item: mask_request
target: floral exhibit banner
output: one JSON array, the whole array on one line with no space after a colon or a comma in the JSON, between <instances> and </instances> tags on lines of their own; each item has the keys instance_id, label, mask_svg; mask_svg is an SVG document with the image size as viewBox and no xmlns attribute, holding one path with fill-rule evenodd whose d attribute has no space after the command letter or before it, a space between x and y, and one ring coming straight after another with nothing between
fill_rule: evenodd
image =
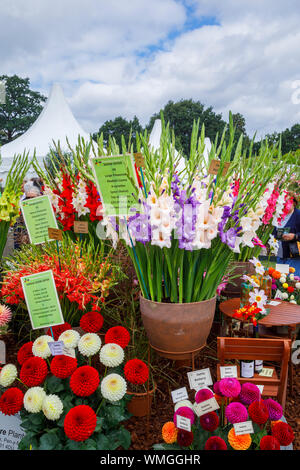
<instances>
[{"instance_id":1,"label":"floral exhibit banner","mask_svg":"<svg viewBox=\"0 0 300 470\"><path fill-rule=\"evenodd\" d=\"M43 272L21 277L22 286L24 293L25 299L33 329L37 329L47 327L64 324L64 321L55 284L52 270L48 270Z\"/></svg>"},{"instance_id":2,"label":"floral exhibit banner","mask_svg":"<svg viewBox=\"0 0 300 470\"><path fill-rule=\"evenodd\" d=\"M38 244L43 243L50 240L48 233L48 228L58 228L55 215L49 198L47 195L38 197L28 200L22 201L21 208L24 219L31 243L34 244Z\"/></svg>"}]
</instances>

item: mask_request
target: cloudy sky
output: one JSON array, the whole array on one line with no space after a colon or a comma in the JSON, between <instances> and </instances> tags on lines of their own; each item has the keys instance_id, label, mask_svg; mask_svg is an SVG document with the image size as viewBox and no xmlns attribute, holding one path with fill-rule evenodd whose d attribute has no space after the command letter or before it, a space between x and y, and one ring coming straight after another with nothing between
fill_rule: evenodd
<instances>
[{"instance_id":1,"label":"cloudy sky","mask_svg":"<svg viewBox=\"0 0 300 470\"><path fill-rule=\"evenodd\" d=\"M169 100L190 99L199 100L207 106L211 105L227 119L229 110L242 113L246 119L248 133L252 135L256 129L258 137L274 130L280 131L300 121L300 0L276 1L270 0L91 0L0 0L0 74L16 74L30 78L31 87L48 95L52 82L59 82L62 86L73 113L86 131L94 132L107 120L120 115L131 120L135 113L143 124Z\"/></svg>"}]
</instances>

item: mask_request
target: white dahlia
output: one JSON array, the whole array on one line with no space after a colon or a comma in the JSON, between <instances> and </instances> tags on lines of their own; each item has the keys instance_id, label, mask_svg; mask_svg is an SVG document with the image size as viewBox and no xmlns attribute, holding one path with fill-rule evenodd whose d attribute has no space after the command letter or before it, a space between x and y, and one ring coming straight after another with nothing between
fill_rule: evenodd
<instances>
[{"instance_id":1,"label":"white dahlia","mask_svg":"<svg viewBox=\"0 0 300 470\"><path fill-rule=\"evenodd\" d=\"M100 351L99 357L101 362L107 367L116 367L120 365L123 361L124 359L124 351L122 347L117 344L113 343L109 343L105 345L104 345Z\"/></svg>"},{"instance_id":2,"label":"white dahlia","mask_svg":"<svg viewBox=\"0 0 300 470\"><path fill-rule=\"evenodd\" d=\"M94 355L100 350L101 346L101 340L100 338L97 334L93 333L85 333L80 339L78 344L78 348L81 354L88 357Z\"/></svg>"},{"instance_id":3,"label":"white dahlia","mask_svg":"<svg viewBox=\"0 0 300 470\"><path fill-rule=\"evenodd\" d=\"M35 340L32 347L32 352L34 356L38 356L44 359L45 359L51 356L51 352L48 343L54 341L52 337L48 335L42 335Z\"/></svg>"},{"instance_id":4,"label":"white dahlia","mask_svg":"<svg viewBox=\"0 0 300 470\"><path fill-rule=\"evenodd\" d=\"M73 330L65 330L59 337L59 341L63 341L66 348L73 348L77 347L80 337L79 333L77 331Z\"/></svg>"},{"instance_id":5,"label":"white dahlia","mask_svg":"<svg viewBox=\"0 0 300 470\"><path fill-rule=\"evenodd\" d=\"M1 369L0 376L0 385L3 387L7 387L11 385L17 377L18 373L17 372L17 368L12 364L7 364Z\"/></svg>"},{"instance_id":6,"label":"white dahlia","mask_svg":"<svg viewBox=\"0 0 300 470\"><path fill-rule=\"evenodd\" d=\"M42 405L42 410L47 419L54 421L59 419L63 411L63 404L59 397L57 395L51 394L53 395L47 395L44 399Z\"/></svg>"},{"instance_id":7,"label":"white dahlia","mask_svg":"<svg viewBox=\"0 0 300 470\"><path fill-rule=\"evenodd\" d=\"M24 396L24 406L27 411L31 413L37 413L41 411L44 398L46 397L46 393L42 387L31 387L31 388L27 390Z\"/></svg>"},{"instance_id":8,"label":"white dahlia","mask_svg":"<svg viewBox=\"0 0 300 470\"><path fill-rule=\"evenodd\" d=\"M127 386L126 382L123 377L116 373L112 373L107 376L102 380L101 385L101 392L104 398L112 402L117 401L122 399L126 392Z\"/></svg>"},{"instance_id":9,"label":"white dahlia","mask_svg":"<svg viewBox=\"0 0 300 470\"><path fill-rule=\"evenodd\" d=\"M193 404L188 400L184 400L177 402L175 405L174 409L175 413L180 407L187 407L193 410Z\"/></svg>"}]
</instances>

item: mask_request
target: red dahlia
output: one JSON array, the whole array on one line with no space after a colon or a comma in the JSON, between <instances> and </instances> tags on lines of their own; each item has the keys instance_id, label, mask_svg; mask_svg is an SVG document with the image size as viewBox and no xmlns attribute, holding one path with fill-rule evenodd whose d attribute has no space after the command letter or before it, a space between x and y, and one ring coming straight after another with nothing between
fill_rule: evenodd
<instances>
[{"instance_id":1,"label":"red dahlia","mask_svg":"<svg viewBox=\"0 0 300 470\"><path fill-rule=\"evenodd\" d=\"M95 392L100 383L99 375L96 369L90 366L82 366L77 369L73 373L70 379L70 387L74 394L81 396L88 396Z\"/></svg>"},{"instance_id":2,"label":"red dahlia","mask_svg":"<svg viewBox=\"0 0 300 470\"><path fill-rule=\"evenodd\" d=\"M63 355L58 355L53 357L50 368L53 375L59 378L64 379L68 377L76 370L77 366L77 359L75 358Z\"/></svg>"},{"instance_id":3,"label":"red dahlia","mask_svg":"<svg viewBox=\"0 0 300 470\"><path fill-rule=\"evenodd\" d=\"M56 341L57 341L59 337L63 332L67 330L72 329L71 325L69 323L65 322L65 323L60 325L54 326L52 328L54 339ZM52 335L50 327L47 331L47 335L52 336Z\"/></svg>"},{"instance_id":4,"label":"red dahlia","mask_svg":"<svg viewBox=\"0 0 300 470\"><path fill-rule=\"evenodd\" d=\"M97 418L95 413L92 408L87 405L78 405L70 410L66 415L64 421L64 429L66 434L69 439L76 441L83 441L89 438L93 433L96 427L97 422Z\"/></svg>"},{"instance_id":5,"label":"red dahlia","mask_svg":"<svg viewBox=\"0 0 300 470\"><path fill-rule=\"evenodd\" d=\"M2 395L0 399L0 410L3 414L8 415L14 415L20 411L23 405L23 400L24 396L22 391L18 388L14 387L6 390Z\"/></svg>"},{"instance_id":6,"label":"red dahlia","mask_svg":"<svg viewBox=\"0 0 300 470\"><path fill-rule=\"evenodd\" d=\"M115 326L117 327L113 327L108 330L105 336L105 343L114 343L119 345L124 349L128 344L130 340L130 335L128 331L125 327L119 326Z\"/></svg>"},{"instance_id":7,"label":"red dahlia","mask_svg":"<svg viewBox=\"0 0 300 470\"><path fill-rule=\"evenodd\" d=\"M47 364L45 360L41 358L36 356L37 357L32 357L26 360L21 367L20 376L21 381L27 386L30 387L37 386L43 383L47 375L48 371Z\"/></svg>"},{"instance_id":8,"label":"red dahlia","mask_svg":"<svg viewBox=\"0 0 300 470\"><path fill-rule=\"evenodd\" d=\"M194 438L193 433L182 429L178 429L177 440L178 444L182 447L189 447L192 443Z\"/></svg>"},{"instance_id":9,"label":"red dahlia","mask_svg":"<svg viewBox=\"0 0 300 470\"><path fill-rule=\"evenodd\" d=\"M221 438L218 436L212 436L206 441L204 449L207 450L227 450L227 446L225 441Z\"/></svg>"},{"instance_id":10,"label":"red dahlia","mask_svg":"<svg viewBox=\"0 0 300 470\"><path fill-rule=\"evenodd\" d=\"M260 450L280 450L280 444L278 440L273 436L265 435L267 436L263 436L260 442Z\"/></svg>"},{"instance_id":11,"label":"red dahlia","mask_svg":"<svg viewBox=\"0 0 300 470\"><path fill-rule=\"evenodd\" d=\"M104 320L101 314L95 311L90 311L92 312L88 312L81 317L80 322L80 326L85 332L92 333L97 333L101 328L103 324Z\"/></svg>"},{"instance_id":12,"label":"red dahlia","mask_svg":"<svg viewBox=\"0 0 300 470\"><path fill-rule=\"evenodd\" d=\"M32 348L33 342L31 341L26 343L19 349L19 350L17 354L17 359L20 365L24 365L23 364L28 358L33 357Z\"/></svg>"},{"instance_id":13,"label":"red dahlia","mask_svg":"<svg viewBox=\"0 0 300 470\"><path fill-rule=\"evenodd\" d=\"M262 400L259 401L255 401L250 404L248 408L248 412L250 417L255 423L260 424L265 424L269 417L269 413L267 408Z\"/></svg>"},{"instance_id":14,"label":"red dahlia","mask_svg":"<svg viewBox=\"0 0 300 470\"><path fill-rule=\"evenodd\" d=\"M126 380L133 384L144 384L148 379L149 375L149 371L148 367L142 360L138 359L131 359L133 360L129 360L125 365L124 370L124 372Z\"/></svg>"},{"instance_id":15,"label":"red dahlia","mask_svg":"<svg viewBox=\"0 0 300 470\"><path fill-rule=\"evenodd\" d=\"M219 427L219 418L215 411L211 411L213 412L210 412L201 416L200 419L200 423L204 430L206 430L212 432Z\"/></svg>"},{"instance_id":16,"label":"red dahlia","mask_svg":"<svg viewBox=\"0 0 300 470\"><path fill-rule=\"evenodd\" d=\"M293 431L291 427L288 423L283 423L285 422L277 421L272 427L272 435L279 441L280 445L285 446L287 446L292 443L294 439L294 435Z\"/></svg>"}]
</instances>

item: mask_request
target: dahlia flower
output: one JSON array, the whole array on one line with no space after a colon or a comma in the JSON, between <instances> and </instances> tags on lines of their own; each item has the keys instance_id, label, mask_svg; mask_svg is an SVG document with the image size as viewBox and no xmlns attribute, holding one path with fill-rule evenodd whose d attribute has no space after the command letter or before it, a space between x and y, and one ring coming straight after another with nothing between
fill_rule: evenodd
<instances>
[{"instance_id":1,"label":"dahlia flower","mask_svg":"<svg viewBox=\"0 0 300 470\"><path fill-rule=\"evenodd\" d=\"M33 357L32 348L33 342L31 341L26 343L19 349L19 350L17 354L17 359L20 365L24 365L23 364L28 358Z\"/></svg>"},{"instance_id":2,"label":"dahlia flower","mask_svg":"<svg viewBox=\"0 0 300 470\"><path fill-rule=\"evenodd\" d=\"M269 419L272 421L279 421L283 414L283 410L281 405L273 399L269 398L269 399L264 400L264 404L267 408L269 413Z\"/></svg>"},{"instance_id":3,"label":"dahlia flower","mask_svg":"<svg viewBox=\"0 0 300 470\"><path fill-rule=\"evenodd\" d=\"M195 396L195 400L197 404L201 402L205 401L213 397L214 395L212 391L211 390L207 388L204 388L197 391Z\"/></svg>"},{"instance_id":4,"label":"dahlia flower","mask_svg":"<svg viewBox=\"0 0 300 470\"><path fill-rule=\"evenodd\" d=\"M47 364L45 360L39 357L34 356L26 360L23 364L20 371L20 379L26 386L30 387L37 386L43 383L47 375L48 371Z\"/></svg>"},{"instance_id":5,"label":"dahlia flower","mask_svg":"<svg viewBox=\"0 0 300 470\"><path fill-rule=\"evenodd\" d=\"M86 365L87 366L82 366L75 370L72 375L70 379L70 387L74 394L81 396L89 396L95 392L99 385L100 381L98 371L93 367Z\"/></svg>"},{"instance_id":6,"label":"dahlia flower","mask_svg":"<svg viewBox=\"0 0 300 470\"><path fill-rule=\"evenodd\" d=\"M232 402L226 407L225 414L228 421L233 424L246 421L248 417L248 413L246 407L242 404L238 402Z\"/></svg>"},{"instance_id":7,"label":"dahlia flower","mask_svg":"<svg viewBox=\"0 0 300 470\"><path fill-rule=\"evenodd\" d=\"M51 352L48 343L54 341L53 338L47 335L43 335L39 337L33 342L32 348L32 352L34 356L37 356L42 358L45 359L51 356Z\"/></svg>"},{"instance_id":8,"label":"dahlia flower","mask_svg":"<svg viewBox=\"0 0 300 470\"><path fill-rule=\"evenodd\" d=\"M218 436L212 436L206 441L204 449L207 450L227 450L227 446L224 440Z\"/></svg>"},{"instance_id":9,"label":"dahlia flower","mask_svg":"<svg viewBox=\"0 0 300 470\"><path fill-rule=\"evenodd\" d=\"M261 394L259 389L255 384L246 382L246 383L242 384L241 389L241 391L238 397L243 404L248 405L255 401L259 401L260 399Z\"/></svg>"},{"instance_id":10,"label":"dahlia flower","mask_svg":"<svg viewBox=\"0 0 300 470\"><path fill-rule=\"evenodd\" d=\"M57 395L52 394L50 395L46 395L46 396L43 401L42 406L42 410L47 419L52 420L50 421L55 421L59 419L63 411L63 404L61 400Z\"/></svg>"},{"instance_id":11,"label":"dahlia flower","mask_svg":"<svg viewBox=\"0 0 300 470\"><path fill-rule=\"evenodd\" d=\"M85 332L92 333L96 333L100 330L102 326L104 321L103 317L100 313L93 311L85 313L81 318L80 321L80 326Z\"/></svg>"},{"instance_id":12,"label":"dahlia flower","mask_svg":"<svg viewBox=\"0 0 300 470\"><path fill-rule=\"evenodd\" d=\"M5 415L14 415L19 412L22 408L23 404L23 400L24 396L22 391L18 388L14 387L8 389L1 395L0 400L0 411Z\"/></svg>"},{"instance_id":13,"label":"dahlia flower","mask_svg":"<svg viewBox=\"0 0 300 470\"><path fill-rule=\"evenodd\" d=\"M46 397L46 393L42 387L31 387L31 388L27 390L24 396L24 406L27 411L31 413L37 413L41 411L44 398Z\"/></svg>"},{"instance_id":14,"label":"dahlia flower","mask_svg":"<svg viewBox=\"0 0 300 470\"><path fill-rule=\"evenodd\" d=\"M102 380L101 385L101 392L104 398L112 402L117 401L122 399L126 392L127 388L126 382L123 377L115 373L113 373L108 375Z\"/></svg>"},{"instance_id":15,"label":"dahlia flower","mask_svg":"<svg viewBox=\"0 0 300 470\"><path fill-rule=\"evenodd\" d=\"M64 379L70 376L74 371L77 367L77 359L64 355L56 355L58 356L54 356L51 362L50 368L53 375L59 378Z\"/></svg>"},{"instance_id":16,"label":"dahlia flower","mask_svg":"<svg viewBox=\"0 0 300 470\"><path fill-rule=\"evenodd\" d=\"M250 434L236 435L235 432L234 428L231 428L228 434L228 439L229 443L234 450L247 450L250 446L252 442L252 438L251 438Z\"/></svg>"},{"instance_id":17,"label":"dahlia flower","mask_svg":"<svg viewBox=\"0 0 300 470\"><path fill-rule=\"evenodd\" d=\"M237 397L239 394L241 390L241 386L239 382L236 378L224 378L219 381L219 389L222 395L226 396L227 397Z\"/></svg>"},{"instance_id":18,"label":"dahlia flower","mask_svg":"<svg viewBox=\"0 0 300 470\"><path fill-rule=\"evenodd\" d=\"M193 432L190 432L182 429L178 429L177 438L177 443L182 447L188 447L192 444L194 437Z\"/></svg>"},{"instance_id":19,"label":"dahlia flower","mask_svg":"<svg viewBox=\"0 0 300 470\"><path fill-rule=\"evenodd\" d=\"M17 369L13 364L7 364L1 369L0 376L0 385L3 387L7 387L11 385L15 380L16 379L18 374Z\"/></svg>"},{"instance_id":20,"label":"dahlia flower","mask_svg":"<svg viewBox=\"0 0 300 470\"><path fill-rule=\"evenodd\" d=\"M294 433L290 425L281 421L276 421L278 422L274 423L271 429L272 435L273 436L278 440L281 446L287 446L291 444L293 442L294 438Z\"/></svg>"},{"instance_id":21,"label":"dahlia flower","mask_svg":"<svg viewBox=\"0 0 300 470\"><path fill-rule=\"evenodd\" d=\"M0 304L0 327L4 326L11 320L12 314L10 308L2 304Z\"/></svg>"},{"instance_id":22,"label":"dahlia flower","mask_svg":"<svg viewBox=\"0 0 300 470\"><path fill-rule=\"evenodd\" d=\"M104 366L109 367L116 367L120 365L124 360L124 351L122 347L115 343L108 343L103 346L100 351L99 357L100 361Z\"/></svg>"},{"instance_id":23,"label":"dahlia flower","mask_svg":"<svg viewBox=\"0 0 300 470\"><path fill-rule=\"evenodd\" d=\"M167 422L163 425L162 430L162 435L163 439L167 444L171 444L175 443L177 439L177 435L178 431L174 423L172 422Z\"/></svg>"},{"instance_id":24,"label":"dahlia flower","mask_svg":"<svg viewBox=\"0 0 300 470\"><path fill-rule=\"evenodd\" d=\"M133 359L126 362L124 369L124 374L127 381L133 384L135 384L139 385L143 384L148 380L149 376L149 370L148 366L141 360L139 359Z\"/></svg>"},{"instance_id":25,"label":"dahlia flower","mask_svg":"<svg viewBox=\"0 0 300 470\"><path fill-rule=\"evenodd\" d=\"M260 401L255 401L250 404L248 409L249 415L252 420L253 421L258 424L265 424L269 417L269 413L268 409L265 405L263 400L258 400Z\"/></svg>"},{"instance_id":26,"label":"dahlia flower","mask_svg":"<svg viewBox=\"0 0 300 470\"><path fill-rule=\"evenodd\" d=\"M128 344L130 340L130 335L127 329L121 326L117 326L109 329L105 335L105 343L113 343L118 344L124 349Z\"/></svg>"},{"instance_id":27,"label":"dahlia flower","mask_svg":"<svg viewBox=\"0 0 300 470\"><path fill-rule=\"evenodd\" d=\"M71 409L66 415L64 421L64 428L66 436L70 439L78 442L87 440L93 433L96 427L97 421L97 417L95 412L90 406L86 405L78 405Z\"/></svg>"},{"instance_id":28,"label":"dahlia flower","mask_svg":"<svg viewBox=\"0 0 300 470\"><path fill-rule=\"evenodd\" d=\"M176 403L174 407L174 411L176 412L180 407L189 407L192 411L193 409L193 404L188 400L183 400L181 401Z\"/></svg>"},{"instance_id":29,"label":"dahlia flower","mask_svg":"<svg viewBox=\"0 0 300 470\"><path fill-rule=\"evenodd\" d=\"M71 325L67 322L64 323L60 325L57 325L52 327L47 330L47 335L52 336L52 332L53 332L54 340L57 341L60 335L65 331L72 329Z\"/></svg>"},{"instance_id":30,"label":"dahlia flower","mask_svg":"<svg viewBox=\"0 0 300 470\"><path fill-rule=\"evenodd\" d=\"M277 438L273 437L275 436L265 435L267 436L263 436L260 442L260 450L280 450L280 444Z\"/></svg>"},{"instance_id":31,"label":"dahlia flower","mask_svg":"<svg viewBox=\"0 0 300 470\"><path fill-rule=\"evenodd\" d=\"M208 431L212 432L218 428L219 424L219 418L217 414L213 411L200 416L200 423L203 429Z\"/></svg>"},{"instance_id":32,"label":"dahlia flower","mask_svg":"<svg viewBox=\"0 0 300 470\"><path fill-rule=\"evenodd\" d=\"M59 341L63 341L66 348L73 348L77 347L80 337L79 333L75 330L65 330L59 337Z\"/></svg>"},{"instance_id":33,"label":"dahlia flower","mask_svg":"<svg viewBox=\"0 0 300 470\"><path fill-rule=\"evenodd\" d=\"M95 355L100 349L101 347L101 340L99 336L97 334L93 333L85 333L80 339L78 343L78 348L81 354L88 357Z\"/></svg>"},{"instance_id":34,"label":"dahlia flower","mask_svg":"<svg viewBox=\"0 0 300 470\"><path fill-rule=\"evenodd\" d=\"M190 419L191 423L191 425L193 425L195 418L194 412L190 407L186 407L185 406L178 408L175 412L173 418L174 423L177 427L177 415Z\"/></svg>"}]
</instances>

